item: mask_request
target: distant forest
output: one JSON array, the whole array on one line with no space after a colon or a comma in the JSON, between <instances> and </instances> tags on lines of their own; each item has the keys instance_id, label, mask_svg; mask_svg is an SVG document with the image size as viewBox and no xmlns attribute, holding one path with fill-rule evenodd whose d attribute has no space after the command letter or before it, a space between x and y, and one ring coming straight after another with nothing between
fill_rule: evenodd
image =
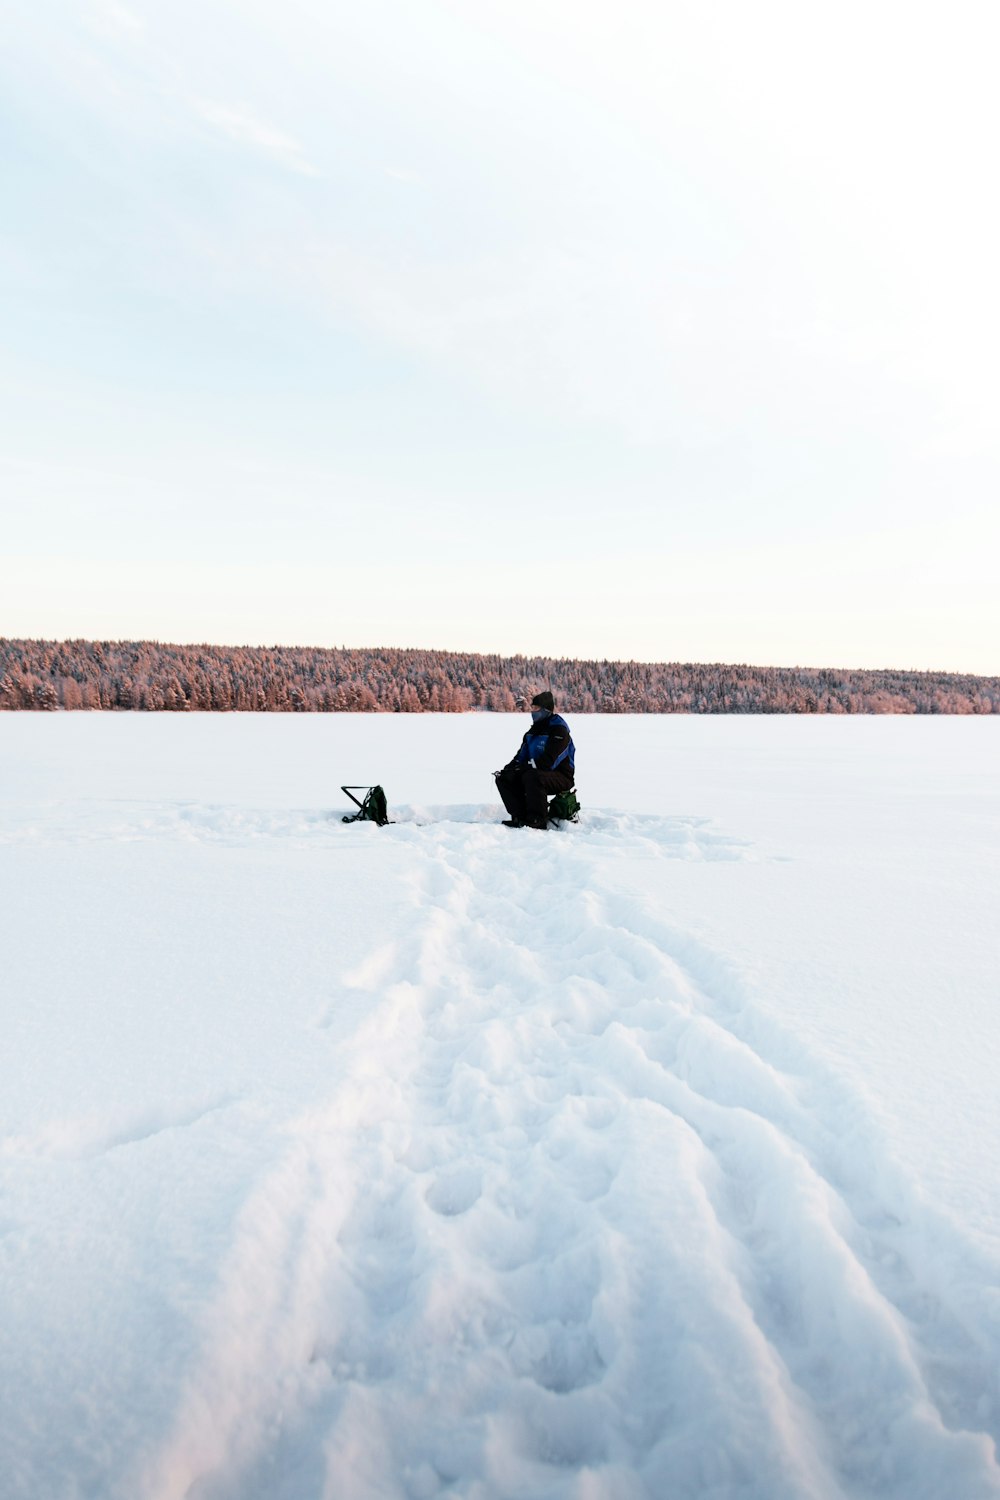
<instances>
[{"instance_id":1,"label":"distant forest","mask_svg":"<svg viewBox=\"0 0 1000 1500\"><path fill-rule=\"evenodd\" d=\"M1000 678L941 673L568 660L425 650L191 646L147 642L75 641L59 642L0 639L0 710L88 710L327 712L420 712L511 711L546 686L566 713L893 713L990 714L1000 712Z\"/></svg>"}]
</instances>

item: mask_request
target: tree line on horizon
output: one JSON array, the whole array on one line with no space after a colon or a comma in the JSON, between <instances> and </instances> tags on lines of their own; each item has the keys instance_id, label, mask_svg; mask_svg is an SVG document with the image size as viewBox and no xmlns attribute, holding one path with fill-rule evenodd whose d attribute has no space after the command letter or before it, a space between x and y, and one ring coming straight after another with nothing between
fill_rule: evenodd
<instances>
[{"instance_id":1,"label":"tree line on horizon","mask_svg":"<svg viewBox=\"0 0 1000 1500\"><path fill-rule=\"evenodd\" d=\"M862 713L992 714L1000 712L1000 678L955 673L582 660L425 650L175 645L151 641L55 641L0 639L0 710L339 712L511 712L542 688L552 689L559 708L568 713Z\"/></svg>"}]
</instances>

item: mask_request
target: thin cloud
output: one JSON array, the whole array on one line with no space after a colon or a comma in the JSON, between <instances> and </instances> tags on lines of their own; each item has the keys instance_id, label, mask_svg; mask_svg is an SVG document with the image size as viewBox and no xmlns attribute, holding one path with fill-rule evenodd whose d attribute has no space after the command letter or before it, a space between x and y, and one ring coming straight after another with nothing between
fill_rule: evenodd
<instances>
[{"instance_id":1,"label":"thin cloud","mask_svg":"<svg viewBox=\"0 0 1000 1500\"><path fill-rule=\"evenodd\" d=\"M421 174L413 170L391 167L384 167L383 171L385 175L394 180L410 185L423 185L424 179Z\"/></svg>"},{"instance_id":2,"label":"thin cloud","mask_svg":"<svg viewBox=\"0 0 1000 1500\"><path fill-rule=\"evenodd\" d=\"M121 33L136 34L143 29L143 22L129 7L116 0L102 0L95 8L94 16L100 26L105 29Z\"/></svg>"},{"instance_id":3,"label":"thin cloud","mask_svg":"<svg viewBox=\"0 0 1000 1500\"><path fill-rule=\"evenodd\" d=\"M319 177L321 173L305 157L301 146L295 139L255 119L245 112L212 102L202 102L197 105L198 112L205 121L237 144L250 147L286 169L304 176Z\"/></svg>"}]
</instances>

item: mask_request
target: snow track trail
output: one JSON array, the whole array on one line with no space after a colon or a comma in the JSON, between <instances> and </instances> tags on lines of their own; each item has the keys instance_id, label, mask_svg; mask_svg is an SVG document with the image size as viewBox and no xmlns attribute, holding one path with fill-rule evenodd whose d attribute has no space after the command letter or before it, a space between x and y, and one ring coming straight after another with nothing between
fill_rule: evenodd
<instances>
[{"instance_id":1,"label":"snow track trail","mask_svg":"<svg viewBox=\"0 0 1000 1500\"><path fill-rule=\"evenodd\" d=\"M408 917L346 975L315 1024L315 1047L335 1050L341 1085L286 1126L281 1155L241 1206L169 1434L116 1494L160 1500L427 1500L440 1495L482 1500L633 1500L930 1500L999 1497L1000 1319L994 1263L926 1204L880 1143L860 1101L756 1004L753 989L703 946L615 888L615 858L753 861L755 852L696 820L594 814L558 832L508 831L470 807L448 822L432 809L380 831L359 826L336 837L391 840L406 870ZM329 1029L345 1004L366 1016L346 1043Z\"/></svg>"}]
</instances>

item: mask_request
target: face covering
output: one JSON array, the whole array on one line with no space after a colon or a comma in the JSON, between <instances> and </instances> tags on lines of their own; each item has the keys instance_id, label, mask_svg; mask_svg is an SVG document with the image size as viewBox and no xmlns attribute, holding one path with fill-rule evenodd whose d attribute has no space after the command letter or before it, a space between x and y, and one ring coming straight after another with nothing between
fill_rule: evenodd
<instances>
[{"instance_id":1,"label":"face covering","mask_svg":"<svg viewBox=\"0 0 1000 1500\"><path fill-rule=\"evenodd\" d=\"M548 711L543 709L532 709L531 714L532 721L537 723L540 720L549 716Z\"/></svg>"}]
</instances>

